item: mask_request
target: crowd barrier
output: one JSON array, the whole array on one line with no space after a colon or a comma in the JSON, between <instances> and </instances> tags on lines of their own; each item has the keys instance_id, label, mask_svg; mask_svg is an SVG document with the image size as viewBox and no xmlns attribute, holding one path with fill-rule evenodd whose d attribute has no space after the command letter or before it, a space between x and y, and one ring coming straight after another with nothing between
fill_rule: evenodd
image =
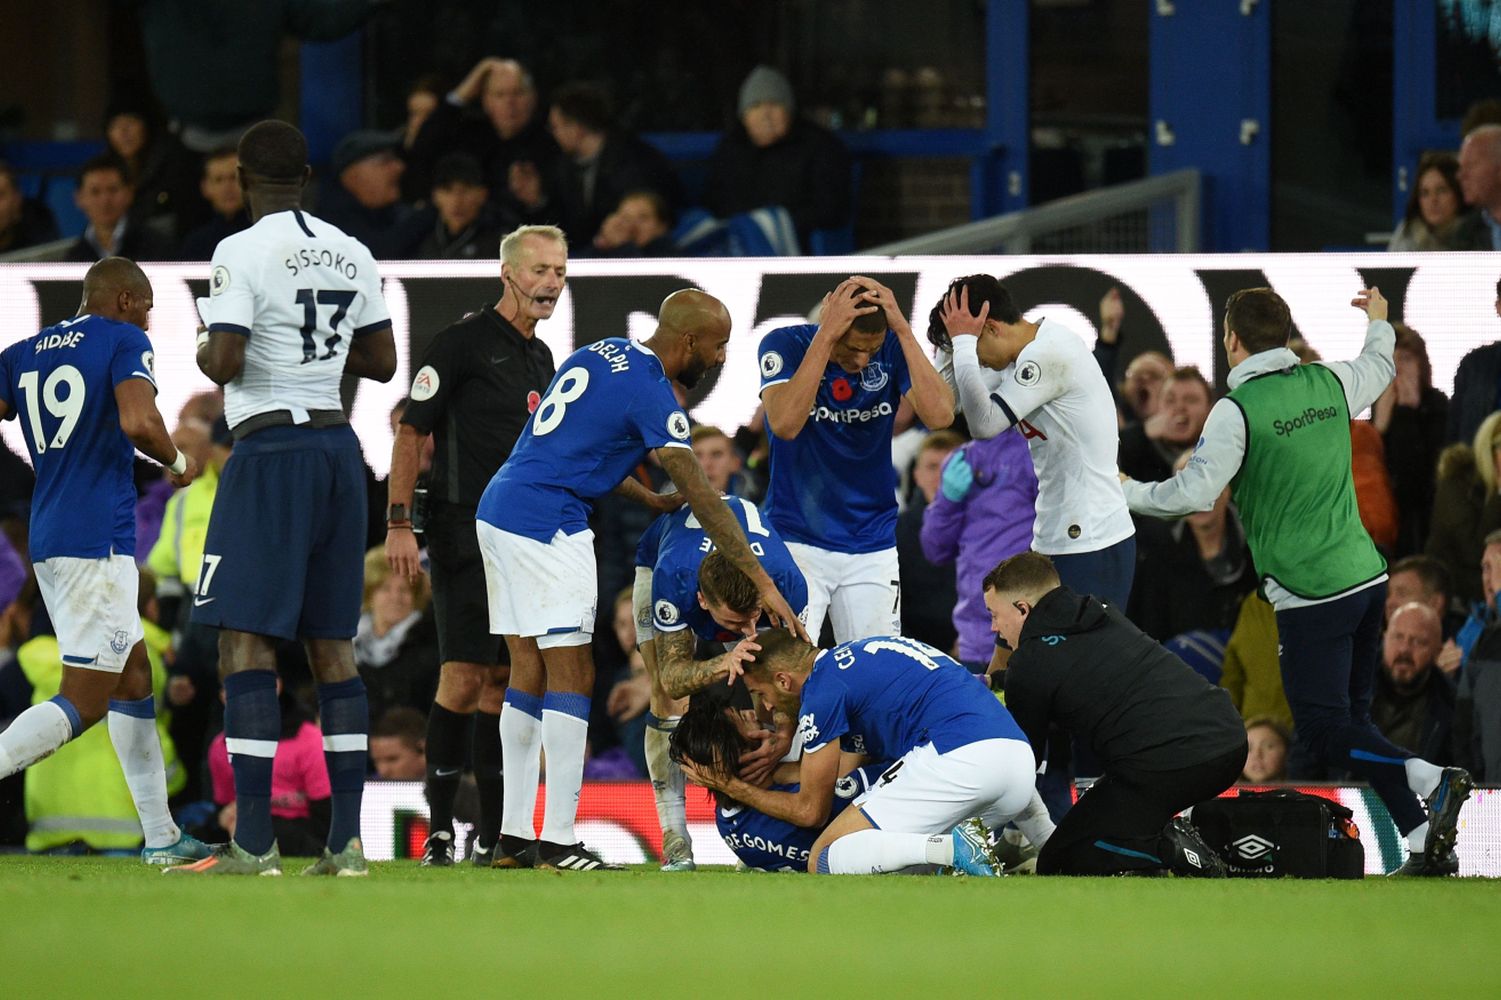
<instances>
[{"instance_id":1,"label":"crowd barrier","mask_svg":"<svg viewBox=\"0 0 1501 1000\"><path fill-rule=\"evenodd\" d=\"M609 862L624 864L658 862L661 858L661 842L651 785L644 781L626 782L585 782L580 799L577 830L581 839ZM372 782L366 784L362 820L362 835L367 856L372 860L418 858L428 831L427 808L420 782ZM1336 800L1352 810L1365 850L1366 874L1379 876L1398 867L1406 855L1406 848L1383 805L1368 787L1331 785L1295 785L1298 790ZM1461 875L1501 877L1501 788L1477 789L1460 814L1458 847ZM689 787L687 813L696 859L700 865L732 865L736 859L716 833L711 799L699 788ZM539 794L535 822L540 830L544 792ZM456 842L463 843L469 830L461 823Z\"/></svg>"}]
</instances>

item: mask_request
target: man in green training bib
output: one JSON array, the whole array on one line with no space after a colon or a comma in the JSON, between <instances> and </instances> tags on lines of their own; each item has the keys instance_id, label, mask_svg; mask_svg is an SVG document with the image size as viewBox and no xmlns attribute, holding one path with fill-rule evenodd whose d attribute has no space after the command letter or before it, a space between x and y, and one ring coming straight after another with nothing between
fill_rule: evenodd
<instances>
[{"instance_id":1,"label":"man in green training bib","mask_svg":"<svg viewBox=\"0 0 1501 1000\"><path fill-rule=\"evenodd\" d=\"M1397 874L1439 876L1459 871L1454 846L1460 809L1474 785L1469 773L1457 768L1440 768L1391 744L1370 721L1373 680L1379 660L1387 565L1360 522L1351 471L1350 417L1369 407L1393 380L1395 332L1387 320L1387 302L1375 287L1361 291L1351 304L1365 312L1370 322L1361 354L1354 361L1302 364L1287 345L1291 331L1290 310L1271 288L1247 288L1229 296L1224 317L1224 346L1230 363L1229 394L1213 407L1188 466L1164 483L1140 483L1121 477L1131 511L1163 518L1209 510L1225 486L1230 485L1266 595L1276 611L1282 679L1300 741L1315 758L1368 780L1405 836L1411 853Z\"/></svg>"}]
</instances>

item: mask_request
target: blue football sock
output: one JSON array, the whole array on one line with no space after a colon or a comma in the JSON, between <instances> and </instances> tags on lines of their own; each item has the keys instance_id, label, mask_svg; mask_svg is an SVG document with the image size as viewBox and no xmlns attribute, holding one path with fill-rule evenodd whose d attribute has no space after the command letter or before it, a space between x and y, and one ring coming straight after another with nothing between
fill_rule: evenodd
<instances>
[{"instance_id":1,"label":"blue football sock","mask_svg":"<svg viewBox=\"0 0 1501 1000\"><path fill-rule=\"evenodd\" d=\"M280 708L276 689L277 677L273 671L249 670L233 673L225 678L225 736L235 781L237 814L234 841L247 852L259 856L269 851L275 842L270 809L272 774L275 753L280 734Z\"/></svg>"},{"instance_id":2,"label":"blue football sock","mask_svg":"<svg viewBox=\"0 0 1501 1000\"><path fill-rule=\"evenodd\" d=\"M360 820L362 796L366 774L369 719L367 696L363 681L357 676L344 681L319 685L318 692L325 753L331 788L331 819L328 840L329 849L336 853L343 851L350 839L360 836Z\"/></svg>"}]
</instances>

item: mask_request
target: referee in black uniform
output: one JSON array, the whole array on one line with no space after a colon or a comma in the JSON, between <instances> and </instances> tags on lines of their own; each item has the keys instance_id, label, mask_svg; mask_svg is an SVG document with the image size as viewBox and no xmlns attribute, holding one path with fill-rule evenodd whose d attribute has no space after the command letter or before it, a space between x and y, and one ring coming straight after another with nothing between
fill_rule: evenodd
<instances>
[{"instance_id":1,"label":"referee in black uniform","mask_svg":"<svg viewBox=\"0 0 1501 1000\"><path fill-rule=\"evenodd\" d=\"M984 598L995 630L1012 648L1005 679L1006 706L1042 761L1049 725L1055 722L1091 748L1104 773L1063 817L1037 858L1037 874L1101 875L1169 869L1180 875L1224 876L1225 866L1186 820L1175 820L1177 812L1223 793L1241 775L1248 749L1244 726L1229 697L1129 622L1119 610L1062 586L1049 558L1029 551L1003 561L984 579Z\"/></svg>"},{"instance_id":2,"label":"referee in black uniform","mask_svg":"<svg viewBox=\"0 0 1501 1000\"><path fill-rule=\"evenodd\" d=\"M386 551L392 569L411 579L422 571L410 514L423 437L433 434L434 446L425 529L441 661L439 685L428 721L426 791L432 820L422 864L445 867L454 861L453 808L472 728L470 759L479 790L480 819L470 856L474 864L487 865L499 834L502 810L502 760L499 723L509 673L501 637L490 632L485 575L475 528L475 511L484 488L509 455L555 373L550 349L535 334L537 322L551 317L565 285L568 246L561 230L551 226L524 226L500 241L503 297L440 331L433 339L414 378L408 404L394 440L388 496Z\"/></svg>"}]
</instances>

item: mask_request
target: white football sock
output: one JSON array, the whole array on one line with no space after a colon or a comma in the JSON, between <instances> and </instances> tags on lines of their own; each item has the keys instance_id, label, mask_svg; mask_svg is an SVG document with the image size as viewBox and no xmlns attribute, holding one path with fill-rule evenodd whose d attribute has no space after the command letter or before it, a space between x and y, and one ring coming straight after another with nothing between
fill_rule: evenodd
<instances>
[{"instance_id":1,"label":"white football sock","mask_svg":"<svg viewBox=\"0 0 1501 1000\"><path fill-rule=\"evenodd\" d=\"M544 708L541 723L542 746L547 761L547 783L541 839L554 844L571 845L577 842L574 830L578 801L581 789L588 728L587 722L569 713Z\"/></svg>"},{"instance_id":2,"label":"white football sock","mask_svg":"<svg viewBox=\"0 0 1501 1000\"><path fill-rule=\"evenodd\" d=\"M645 757L652 786L660 828L663 833L675 832L691 845L686 823L686 779L680 767L669 758L670 733L676 727L681 717L670 717L648 725L644 735Z\"/></svg>"},{"instance_id":3,"label":"white football sock","mask_svg":"<svg viewBox=\"0 0 1501 1000\"><path fill-rule=\"evenodd\" d=\"M7 777L48 756L74 737L72 724L66 712L54 702L49 700L29 707L14 719L0 735L0 778Z\"/></svg>"},{"instance_id":4,"label":"white football sock","mask_svg":"<svg viewBox=\"0 0 1501 1000\"><path fill-rule=\"evenodd\" d=\"M529 840L536 840L534 817L538 788L541 748L541 720L507 702L503 707L499 722L504 778L501 834Z\"/></svg>"},{"instance_id":5,"label":"white football sock","mask_svg":"<svg viewBox=\"0 0 1501 1000\"><path fill-rule=\"evenodd\" d=\"M1432 795L1441 780L1442 768L1414 756L1405 760L1404 765L1409 788L1420 797L1425 799Z\"/></svg>"},{"instance_id":6,"label":"white football sock","mask_svg":"<svg viewBox=\"0 0 1501 1000\"><path fill-rule=\"evenodd\" d=\"M1417 827L1407 833L1406 837L1410 851L1417 853L1423 852L1430 826L1426 820Z\"/></svg>"},{"instance_id":7,"label":"white football sock","mask_svg":"<svg viewBox=\"0 0 1501 1000\"><path fill-rule=\"evenodd\" d=\"M1009 822L1013 822L1032 846L1041 849L1055 830L1055 826L1041 797L1034 789L1032 796L1027 806L1021 813L1009 818ZM994 829L1004 824L1003 823L993 824Z\"/></svg>"},{"instance_id":8,"label":"white football sock","mask_svg":"<svg viewBox=\"0 0 1501 1000\"><path fill-rule=\"evenodd\" d=\"M858 831L835 840L826 850L828 874L876 874L896 872L906 868L923 865L951 866L954 861L954 841L952 835L933 836L868 829ZM820 873L825 871L821 858L818 866Z\"/></svg>"},{"instance_id":9,"label":"white football sock","mask_svg":"<svg viewBox=\"0 0 1501 1000\"><path fill-rule=\"evenodd\" d=\"M181 832L173 820L168 805L164 760L154 718L142 718L116 710L113 705L107 716L108 731L134 802L145 836L145 847L152 848L171 846L181 838Z\"/></svg>"}]
</instances>

